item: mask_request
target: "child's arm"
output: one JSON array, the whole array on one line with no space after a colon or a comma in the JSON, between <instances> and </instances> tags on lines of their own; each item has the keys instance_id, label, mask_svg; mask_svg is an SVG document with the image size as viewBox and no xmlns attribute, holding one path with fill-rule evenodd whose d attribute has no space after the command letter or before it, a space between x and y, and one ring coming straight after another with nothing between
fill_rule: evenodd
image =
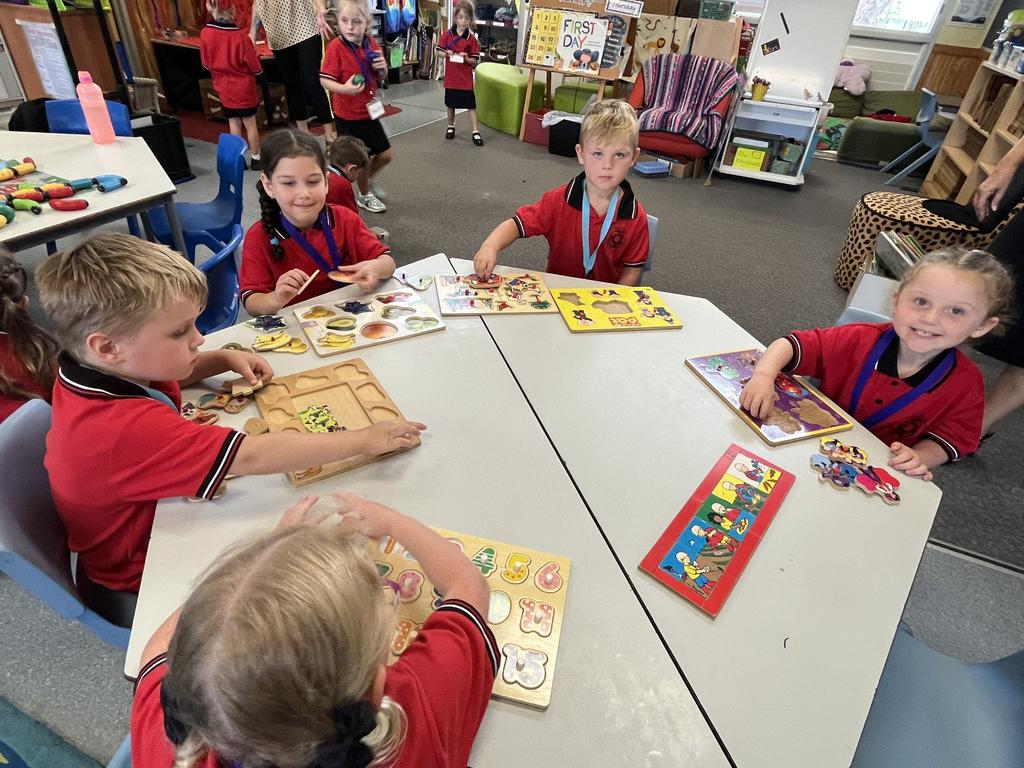
<instances>
[{"instance_id":1,"label":"child's arm","mask_svg":"<svg viewBox=\"0 0 1024 768\"><path fill-rule=\"evenodd\" d=\"M486 239L474 256L474 269L476 274L481 277L486 277L492 274L497 261L498 254L519 238L519 231L513 219L507 219L497 226Z\"/></svg>"},{"instance_id":2,"label":"child's arm","mask_svg":"<svg viewBox=\"0 0 1024 768\"><path fill-rule=\"evenodd\" d=\"M756 418L766 418L771 411L775 397L774 379L792 359L793 349L789 341L785 338L775 340L765 351L759 360L751 377L740 392L739 404Z\"/></svg>"},{"instance_id":3,"label":"child's arm","mask_svg":"<svg viewBox=\"0 0 1024 768\"><path fill-rule=\"evenodd\" d=\"M150 661L168 649L181 613L180 606L156 629L144 647L140 661L140 669L145 667Z\"/></svg>"},{"instance_id":4,"label":"child's arm","mask_svg":"<svg viewBox=\"0 0 1024 768\"><path fill-rule=\"evenodd\" d=\"M633 287L640 285L643 273L643 268L623 268L618 279L618 284Z\"/></svg>"},{"instance_id":5,"label":"child's arm","mask_svg":"<svg viewBox=\"0 0 1024 768\"><path fill-rule=\"evenodd\" d=\"M254 316L276 313L294 297L309 277L303 270L293 269L286 272L279 277L274 291L269 293L254 292L247 295L243 303L247 312Z\"/></svg>"},{"instance_id":6,"label":"child's arm","mask_svg":"<svg viewBox=\"0 0 1024 768\"><path fill-rule=\"evenodd\" d=\"M353 95L362 92L366 86L365 81L358 84L353 83L354 78L358 75L353 74L346 82L342 83L326 77L321 77L320 82L322 87L331 92L346 95Z\"/></svg>"},{"instance_id":7,"label":"child's arm","mask_svg":"<svg viewBox=\"0 0 1024 768\"><path fill-rule=\"evenodd\" d=\"M456 547L423 524L388 507L351 493L338 491L333 494L346 518L352 518L367 537L378 538L390 535L410 551L422 567L425 575L446 599L458 599L470 604L485 617L488 611L490 590L479 569Z\"/></svg>"},{"instance_id":8,"label":"child's arm","mask_svg":"<svg viewBox=\"0 0 1024 768\"><path fill-rule=\"evenodd\" d=\"M890 447L889 466L911 476L919 476L926 481L930 481L933 476L929 469L947 462L949 457L945 450L933 440L923 439L912 448L895 441Z\"/></svg>"},{"instance_id":9,"label":"child's arm","mask_svg":"<svg viewBox=\"0 0 1024 768\"><path fill-rule=\"evenodd\" d=\"M350 282L356 283L363 291L369 291L376 287L378 282L390 278L393 274L396 268L394 260L388 252L373 259L362 261L349 265L343 265L336 270Z\"/></svg>"},{"instance_id":10,"label":"child's arm","mask_svg":"<svg viewBox=\"0 0 1024 768\"><path fill-rule=\"evenodd\" d=\"M231 370L243 376L247 382L254 385L258 382L267 383L273 378L273 369L265 359L258 355L238 350L221 350L201 352L191 375L178 383L182 388L190 386L209 377Z\"/></svg>"}]
</instances>

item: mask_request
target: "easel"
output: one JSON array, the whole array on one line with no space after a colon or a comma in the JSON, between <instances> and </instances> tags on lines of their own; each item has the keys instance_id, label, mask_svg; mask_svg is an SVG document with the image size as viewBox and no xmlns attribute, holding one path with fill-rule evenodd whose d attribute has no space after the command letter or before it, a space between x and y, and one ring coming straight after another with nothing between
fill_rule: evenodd
<instances>
[{"instance_id":1,"label":"easel","mask_svg":"<svg viewBox=\"0 0 1024 768\"><path fill-rule=\"evenodd\" d=\"M605 0L598 0L588 7L569 0L532 0L529 5L530 13L527 29L527 46L521 57L524 62L520 65L530 70L529 71L519 138L524 141L527 117L531 101L532 91L537 71L544 71L546 78L546 103L553 101L552 90L552 74L557 72L566 76L573 76L588 80L599 81L598 100L603 100L607 83L614 83L624 74L632 60L632 44L635 37L636 19L617 11L607 11ZM622 43L625 51L613 65L595 71L570 68L567 64L561 67L540 65L525 62L529 49L529 38L538 31L533 29L535 16L539 11L562 11L578 14L598 16L605 16L611 14L622 17L628 24Z\"/></svg>"}]
</instances>

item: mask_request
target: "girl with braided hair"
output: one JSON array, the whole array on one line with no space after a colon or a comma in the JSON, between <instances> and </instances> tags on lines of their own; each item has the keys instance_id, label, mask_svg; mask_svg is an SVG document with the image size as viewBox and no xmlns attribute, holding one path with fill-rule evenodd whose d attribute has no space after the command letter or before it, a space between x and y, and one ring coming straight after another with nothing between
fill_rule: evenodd
<instances>
[{"instance_id":1,"label":"girl with braided hair","mask_svg":"<svg viewBox=\"0 0 1024 768\"><path fill-rule=\"evenodd\" d=\"M0 245L0 421L4 420L27 399L41 398L49 401L54 381L54 363L58 346L47 333L33 323L27 312L29 299L26 293L28 282L27 270Z\"/></svg>"},{"instance_id":2,"label":"girl with braided hair","mask_svg":"<svg viewBox=\"0 0 1024 768\"><path fill-rule=\"evenodd\" d=\"M390 278L396 267L389 250L365 225L359 215L344 207L327 203L326 159L318 141L308 134L293 130L281 130L268 135L263 142L260 155L263 170L257 183L262 218L250 228L244 240L239 282L242 302L248 312L255 316L274 313L299 299L299 292L310 276L319 270L302 297L309 298L338 288L340 284L357 283L364 292L372 291L379 281Z\"/></svg>"},{"instance_id":3,"label":"girl with braided hair","mask_svg":"<svg viewBox=\"0 0 1024 768\"><path fill-rule=\"evenodd\" d=\"M157 630L144 649L131 717L132 765L136 768L364 768L368 766L465 766L491 694L500 652L485 619L490 591L479 570L454 546L426 526L392 509L349 493L335 492L330 511L315 507L317 497L304 497L284 515L276 530L235 545L210 566L182 607ZM443 598L395 664L385 667L395 631L398 584L380 579L366 538L392 537L414 555Z\"/></svg>"}]
</instances>

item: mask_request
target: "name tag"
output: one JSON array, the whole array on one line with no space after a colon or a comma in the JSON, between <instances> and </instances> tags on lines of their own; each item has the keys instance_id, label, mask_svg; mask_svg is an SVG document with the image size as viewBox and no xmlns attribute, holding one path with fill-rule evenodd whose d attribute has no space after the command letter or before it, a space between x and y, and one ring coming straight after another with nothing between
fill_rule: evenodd
<instances>
[{"instance_id":1,"label":"name tag","mask_svg":"<svg viewBox=\"0 0 1024 768\"><path fill-rule=\"evenodd\" d=\"M453 53L450 57L450 61L453 63L461 64L465 62L465 55Z\"/></svg>"},{"instance_id":2,"label":"name tag","mask_svg":"<svg viewBox=\"0 0 1024 768\"><path fill-rule=\"evenodd\" d=\"M379 98L375 98L367 103L367 109L370 119L376 120L385 115L385 108L382 102Z\"/></svg>"}]
</instances>

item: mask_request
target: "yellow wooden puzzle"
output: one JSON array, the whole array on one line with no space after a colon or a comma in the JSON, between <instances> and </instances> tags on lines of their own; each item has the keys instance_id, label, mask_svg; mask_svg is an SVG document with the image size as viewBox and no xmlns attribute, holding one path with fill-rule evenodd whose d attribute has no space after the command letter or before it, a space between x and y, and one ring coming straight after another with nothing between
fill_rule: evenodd
<instances>
[{"instance_id":1,"label":"yellow wooden puzzle","mask_svg":"<svg viewBox=\"0 0 1024 768\"><path fill-rule=\"evenodd\" d=\"M656 291L648 287L620 287L595 289L589 288L559 289L551 290L556 305L571 332L612 331L669 329L679 329L683 325L678 316L667 307Z\"/></svg>"}]
</instances>

